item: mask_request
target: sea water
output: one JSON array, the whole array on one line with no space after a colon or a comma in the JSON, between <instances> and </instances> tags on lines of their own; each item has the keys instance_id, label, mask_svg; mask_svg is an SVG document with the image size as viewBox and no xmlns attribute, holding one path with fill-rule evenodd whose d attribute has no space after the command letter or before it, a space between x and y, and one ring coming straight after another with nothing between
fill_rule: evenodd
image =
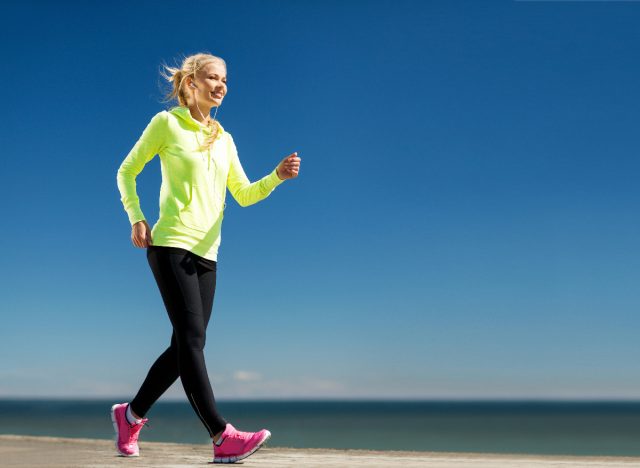
<instances>
[{"instance_id":1,"label":"sea water","mask_svg":"<svg viewBox=\"0 0 640 468\"><path fill-rule=\"evenodd\" d=\"M478 402L410 401L218 401L218 407L222 415L239 430L254 431L266 427L272 432L270 447L320 448L542 454L640 456L640 402L588 402L482 401ZM113 439L113 429L110 418L110 407L115 401L55 400L0 400L0 434L13 434ZM147 415L150 427L143 428L140 440L191 443L210 443L208 433L187 402L158 401Z\"/></svg>"}]
</instances>

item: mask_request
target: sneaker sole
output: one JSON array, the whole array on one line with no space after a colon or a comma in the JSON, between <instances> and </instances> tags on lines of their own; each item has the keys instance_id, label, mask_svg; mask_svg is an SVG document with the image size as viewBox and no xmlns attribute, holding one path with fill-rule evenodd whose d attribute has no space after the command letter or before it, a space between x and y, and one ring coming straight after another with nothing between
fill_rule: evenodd
<instances>
[{"instance_id":1,"label":"sneaker sole","mask_svg":"<svg viewBox=\"0 0 640 468\"><path fill-rule=\"evenodd\" d=\"M117 451L120 456L127 457L138 457L140 453L128 454L124 453L120 450L118 445L119 433L118 426L116 421L114 412L116 407L120 405L118 404L114 404L111 408L111 418L115 433L115 446Z\"/></svg>"},{"instance_id":2,"label":"sneaker sole","mask_svg":"<svg viewBox=\"0 0 640 468\"><path fill-rule=\"evenodd\" d=\"M250 451L246 453L239 455L235 457L215 457L212 463L220 463L227 464L234 463L238 461L246 458L254 453L261 448L266 441L271 437L271 433L268 431L266 431L265 437Z\"/></svg>"}]
</instances>

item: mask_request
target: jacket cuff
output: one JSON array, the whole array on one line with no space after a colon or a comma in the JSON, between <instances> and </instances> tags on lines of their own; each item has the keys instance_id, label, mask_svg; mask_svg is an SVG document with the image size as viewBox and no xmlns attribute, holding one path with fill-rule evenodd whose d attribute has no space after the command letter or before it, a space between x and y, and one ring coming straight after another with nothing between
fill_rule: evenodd
<instances>
[{"instance_id":1,"label":"jacket cuff","mask_svg":"<svg viewBox=\"0 0 640 468\"><path fill-rule=\"evenodd\" d=\"M271 190L272 190L279 185L285 181L285 180L280 179L278 175L277 174L277 169L273 168L275 169L267 176L267 185L270 191Z\"/></svg>"},{"instance_id":2,"label":"jacket cuff","mask_svg":"<svg viewBox=\"0 0 640 468\"><path fill-rule=\"evenodd\" d=\"M131 226L140 221L142 221L146 219L142 212L140 211L135 211L137 212L128 213L128 216Z\"/></svg>"}]
</instances>

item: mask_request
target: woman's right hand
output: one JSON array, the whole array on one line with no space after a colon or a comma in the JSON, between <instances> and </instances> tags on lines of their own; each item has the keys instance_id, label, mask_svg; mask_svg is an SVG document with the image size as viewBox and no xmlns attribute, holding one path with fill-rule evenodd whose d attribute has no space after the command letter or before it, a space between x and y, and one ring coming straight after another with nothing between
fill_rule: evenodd
<instances>
[{"instance_id":1,"label":"woman's right hand","mask_svg":"<svg viewBox=\"0 0 640 468\"><path fill-rule=\"evenodd\" d=\"M132 226L132 233L131 238L134 246L141 248L145 248L152 245L151 230L145 219L141 221L137 222Z\"/></svg>"}]
</instances>

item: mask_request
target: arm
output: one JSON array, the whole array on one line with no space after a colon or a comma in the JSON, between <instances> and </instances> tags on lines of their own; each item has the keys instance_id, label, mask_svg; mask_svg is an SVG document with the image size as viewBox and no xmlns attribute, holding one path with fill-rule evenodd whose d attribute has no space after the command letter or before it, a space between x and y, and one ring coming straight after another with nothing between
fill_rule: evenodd
<instances>
[{"instance_id":1,"label":"arm","mask_svg":"<svg viewBox=\"0 0 640 468\"><path fill-rule=\"evenodd\" d=\"M229 146L229 151L230 165L227 180L227 186L233 197L241 206L245 207L258 202L269 196L274 189L284 181L278 176L277 167L270 174L255 182L251 183L245 173L240 163L235 145L229 134L230 141Z\"/></svg>"},{"instance_id":2,"label":"arm","mask_svg":"<svg viewBox=\"0 0 640 468\"><path fill-rule=\"evenodd\" d=\"M163 143L164 131L166 127L166 117L162 111L153 117L134 146L119 167L117 174L117 184L121 197L121 201L132 226L136 223L145 219L140 207L140 203L136 188L136 177L143 169L147 162L151 160L161 151Z\"/></svg>"}]
</instances>

